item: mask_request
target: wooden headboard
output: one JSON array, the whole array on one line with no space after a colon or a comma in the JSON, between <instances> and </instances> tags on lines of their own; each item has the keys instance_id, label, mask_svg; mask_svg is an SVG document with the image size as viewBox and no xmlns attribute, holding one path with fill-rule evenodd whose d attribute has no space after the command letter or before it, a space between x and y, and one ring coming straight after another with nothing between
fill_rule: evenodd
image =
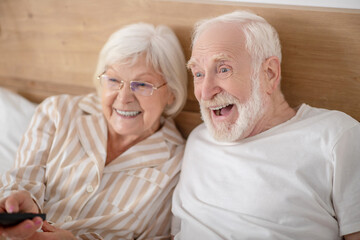
<instances>
[{"instance_id":1,"label":"wooden headboard","mask_svg":"<svg viewBox=\"0 0 360 240\"><path fill-rule=\"evenodd\" d=\"M155 24L166 24L174 29L181 42L187 59L190 57L190 41L193 24L199 19L212 17L238 9L249 10L264 17L278 30L283 48L282 79L282 89L291 105L296 106L303 102L314 106L343 111L360 121L360 10L295 7L209 1L139 0L108 0L104 1L92 0L0 0L0 85L19 93L34 102L41 102L46 96L64 93L81 94L93 91L92 78L99 51L111 33L124 25L137 22L147 22ZM201 121L198 112L199 108L193 93L192 79L189 73L189 93L184 111L175 119L185 137Z\"/></svg>"}]
</instances>

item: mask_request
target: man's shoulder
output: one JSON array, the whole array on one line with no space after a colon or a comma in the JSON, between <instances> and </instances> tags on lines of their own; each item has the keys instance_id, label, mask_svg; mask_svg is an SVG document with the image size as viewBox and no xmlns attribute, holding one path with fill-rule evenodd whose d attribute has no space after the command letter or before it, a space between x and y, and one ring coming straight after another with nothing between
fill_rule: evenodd
<instances>
[{"instance_id":1,"label":"man's shoulder","mask_svg":"<svg viewBox=\"0 0 360 240\"><path fill-rule=\"evenodd\" d=\"M207 134L207 129L204 123L202 123L193 129L188 137L188 140L186 141L189 141L200 138L206 134Z\"/></svg>"},{"instance_id":2,"label":"man's shoulder","mask_svg":"<svg viewBox=\"0 0 360 240\"><path fill-rule=\"evenodd\" d=\"M353 125L359 124L359 122L346 113L336 110L331 110L322 108L314 107L308 105L304 105L304 109L302 115L303 118L307 118L311 119L315 122L317 121L321 123L334 124L336 125L341 123L342 125L347 124L354 126Z\"/></svg>"},{"instance_id":3,"label":"man's shoulder","mask_svg":"<svg viewBox=\"0 0 360 240\"><path fill-rule=\"evenodd\" d=\"M347 114L343 112L335 110L331 110L322 108L312 107L308 105L302 105L297 114L294 120L289 124L287 129L303 129L303 132L307 130L312 132L312 134L318 133L319 134L324 134L334 136L338 136L350 130L354 127L360 127L360 123L356 120Z\"/></svg>"}]
</instances>

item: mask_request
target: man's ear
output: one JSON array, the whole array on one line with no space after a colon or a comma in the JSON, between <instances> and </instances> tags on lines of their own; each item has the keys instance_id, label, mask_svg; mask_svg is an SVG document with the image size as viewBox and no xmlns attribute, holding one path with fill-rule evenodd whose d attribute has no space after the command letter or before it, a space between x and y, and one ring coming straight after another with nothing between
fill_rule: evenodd
<instances>
[{"instance_id":1,"label":"man's ear","mask_svg":"<svg viewBox=\"0 0 360 240\"><path fill-rule=\"evenodd\" d=\"M263 69L265 73L265 81L266 91L268 94L272 94L277 87L279 86L281 77L281 66L280 61L278 57L273 56L268 58L263 62Z\"/></svg>"}]
</instances>

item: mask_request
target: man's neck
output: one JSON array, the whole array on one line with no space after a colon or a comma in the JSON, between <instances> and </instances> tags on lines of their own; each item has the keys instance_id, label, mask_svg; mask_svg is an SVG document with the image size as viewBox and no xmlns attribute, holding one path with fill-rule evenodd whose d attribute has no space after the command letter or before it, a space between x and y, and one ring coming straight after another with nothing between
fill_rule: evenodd
<instances>
[{"instance_id":1,"label":"man's neck","mask_svg":"<svg viewBox=\"0 0 360 240\"><path fill-rule=\"evenodd\" d=\"M274 95L270 100L268 108L265 112L264 115L258 122L249 136L253 136L272 128L276 126L289 120L296 115L296 111L292 108L291 108L281 92L279 91L278 93L274 94Z\"/></svg>"}]
</instances>

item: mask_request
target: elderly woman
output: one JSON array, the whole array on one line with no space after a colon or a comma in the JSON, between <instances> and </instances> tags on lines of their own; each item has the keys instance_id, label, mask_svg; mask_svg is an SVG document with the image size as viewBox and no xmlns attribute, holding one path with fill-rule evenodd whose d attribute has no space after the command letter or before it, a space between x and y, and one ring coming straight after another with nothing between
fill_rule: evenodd
<instances>
[{"instance_id":1,"label":"elderly woman","mask_svg":"<svg viewBox=\"0 0 360 240\"><path fill-rule=\"evenodd\" d=\"M0 211L9 213L20 212L47 213L47 222L38 217L23 222L12 227L0 228L1 235L19 239L168 239L171 219L171 196L178 179L184 141L171 119L183 108L186 96L187 75L184 56L178 40L174 33L166 26L155 27L149 24L140 23L127 26L114 33L109 39L101 51L95 75L98 94L79 96L62 95L48 98L38 107L28 130L24 136L18 152L15 168L2 177ZM36 231L42 227L42 231Z\"/></svg>"}]
</instances>

